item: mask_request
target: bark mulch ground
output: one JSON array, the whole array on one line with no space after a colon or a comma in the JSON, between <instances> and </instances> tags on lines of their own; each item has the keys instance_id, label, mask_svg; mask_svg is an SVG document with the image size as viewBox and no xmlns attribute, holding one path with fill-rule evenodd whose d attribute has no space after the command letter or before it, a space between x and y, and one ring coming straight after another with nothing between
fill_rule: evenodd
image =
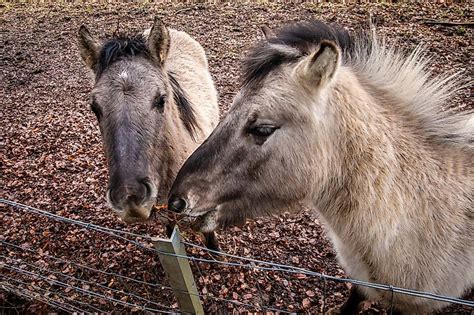
<instances>
[{"instance_id":1,"label":"bark mulch ground","mask_svg":"<svg viewBox=\"0 0 474 315\"><path fill-rule=\"evenodd\" d=\"M118 28L128 33L139 32L152 25L154 15L160 15L170 27L188 32L202 44L207 52L211 71L219 91L221 110L225 113L239 84L239 59L259 37L259 26L266 24L275 28L286 22L316 18L338 23L352 30L366 24L370 13L380 35L408 51L423 43L432 59L434 74L464 71L465 77L472 77L473 68L472 49L473 31L469 26L445 26L424 24L425 19L460 22L472 20L473 8L469 4L451 5L422 3L412 4L367 4L349 5L304 3L300 4L109 4L15 5L4 3L0 6L1 13L0 44L0 88L2 101L0 119L1 180L0 197L19 202L70 218L140 234L162 235L162 229L153 224L129 227L121 223L105 205L104 192L107 181L107 173L98 126L88 104L88 94L92 85L90 75L78 56L75 36L80 24L85 24L99 37L109 36ZM24 293L30 290L61 304L70 304L92 312L90 305L104 311L143 312L138 308L123 306L126 302L163 310L162 304L177 309L173 293L159 286L152 287L51 259L49 255L146 282L167 284L156 255L124 241L92 230L42 217L20 209L1 206L1 240L21 246L22 250L2 245L0 261L44 276L50 280L21 276L0 264L2 281L9 277L28 284L5 280ZM203 300L206 312L230 312L255 311L253 307L215 300L211 297L237 300L247 304L285 309L294 312L321 313L325 291L326 307L333 307L343 302L348 295L348 285L299 274L289 274L273 271L267 272L215 264L193 262L192 266L200 294L211 296ZM219 239L223 250L232 254L297 266L344 278L344 272L336 261L335 254L318 221L307 209L294 213L250 222L245 226L220 232ZM2 313L29 313L62 311L39 301L26 299L2 290L0 296ZM454 106L472 107L471 89L465 88L452 101ZM366 304L366 313L386 313L379 304ZM443 312L471 313L472 308L452 307ZM205 252L190 248L189 255L210 258ZM84 295L72 286L103 295L102 297ZM188 240L200 244L200 239L191 233L184 232ZM52 280L67 283L65 289ZM135 292L134 296L122 292ZM474 299L472 293L465 298ZM143 299L155 302L146 304Z\"/></svg>"}]
</instances>

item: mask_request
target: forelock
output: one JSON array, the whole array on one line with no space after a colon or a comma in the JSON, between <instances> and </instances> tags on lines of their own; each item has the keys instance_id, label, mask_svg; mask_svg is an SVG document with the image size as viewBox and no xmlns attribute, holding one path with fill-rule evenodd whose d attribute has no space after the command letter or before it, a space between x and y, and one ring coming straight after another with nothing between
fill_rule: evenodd
<instances>
[{"instance_id":1,"label":"forelock","mask_svg":"<svg viewBox=\"0 0 474 315\"><path fill-rule=\"evenodd\" d=\"M113 63L126 57L141 56L146 58L150 58L150 52L147 45L144 37L140 34L135 36L123 36L115 37L106 41L102 46L99 54L99 58L96 67L96 78L98 79L106 69L112 65Z\"/></svg>"}]
</instances>

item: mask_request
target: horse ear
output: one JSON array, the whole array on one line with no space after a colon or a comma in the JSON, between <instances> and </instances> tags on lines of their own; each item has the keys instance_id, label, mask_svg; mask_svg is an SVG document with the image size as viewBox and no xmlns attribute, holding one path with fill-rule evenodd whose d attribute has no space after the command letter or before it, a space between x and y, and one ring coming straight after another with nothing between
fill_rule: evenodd
<instances>
[{"instance_id":1,"label":"horse ear","mask_svg":"<svg viewBox=\"0 0 474 315\"><path fill-rule=\"evenodd\" d=\"M152 58L161 66L163 65L168 53L169 48L170 44L170 38L168 29L158 16L156 17L153 25L149 33L147 45L151 53Z\"/></svg>"},{"instance_id":2,"label":"horse ear","mask_svg":"<svg viewBox=\"0 0 474 315\"><path fill-rule=\"evenodd\" d=\"M99 46L97 42L90 33L88 29L83 25L81 25L78 32L78 45L80 52L81 57L83 61L89 68L93 69L98 61L99 55Z\"/></svg>"},{"instance_id":3,"label":"horse ear","mask_svg":"<svg viewBox=\"0 0 474 315\"><path fill-rule=\"evenodd\" d=\"M276 37L276 36L273 30L266 25L262 25L261 28L260 27L262 33L265 38L265 39L269 40L268 39Z\"/></svg>"},{"instance_id":4,"label":"horse ear","mask_svg":"<svg viewBox=\"0 0 474 315\"><path fill-rule=\"evenodd\" d=\"M298 74L310 88L312 87L323 86L327 85L331 80L336 72L339 65L340 55L341 55L340 50L335 42L323 40L320 44L317 50L304 59L297 69Z\"/></svg>"}]
</instances>

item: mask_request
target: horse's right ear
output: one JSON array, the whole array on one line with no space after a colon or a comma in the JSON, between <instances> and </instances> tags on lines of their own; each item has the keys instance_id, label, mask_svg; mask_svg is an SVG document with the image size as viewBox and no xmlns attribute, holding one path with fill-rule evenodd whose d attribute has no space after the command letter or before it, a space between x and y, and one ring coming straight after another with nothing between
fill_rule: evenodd
<instances>
[{"instance_id":1,"label":"horse's right ear","mask_svg":"<svg viewBox=\"0 0 474 315\"><path fill-rule=\"evenodd\" d=\"M84 62L89 68L94 69L99 57L99 50L100 48L96 40L92 36L88 30L84 25L81 25L78 32L78 45L80 52L81 57Z\"/></svg>"},{"instance_id":2,"label":"horse's right ear","mask_svg":"<svg viewBox=\"0 0 474 315\"><path fill-rule=\"evenodd\" d=\"M276 36L273 30L266 25L262 25L261 28L260 28L263 35L267 40L271 38L276 37Z\"/></svg>"},{"instance_id":3,"label":"horse's right ear","mask_svg":"<svg viewBox=\"0 0 474 315\"><path fill-rule=\"evenodd\" d=\"M337 44L333 41L323 40L315 51L304 59L302 61L296 68L296 73L302 83L311 89L312 88L324 87L331 82L340 64L340 57L341 53Z\"/></svg>"},{"instance_id":4,"label":"horse's right ear","mask_svg":"<svg viewBox=\"0 0 474 315\"><path fill-rule=\"evenodd\" d=\"M168 52L170 44L170 38L168 29L158 16L156 17L153 25L149 33L148 38L148 47L150 51L152 58L161 66L163 65L166 59Z\"/></svg>"}]
</instances>

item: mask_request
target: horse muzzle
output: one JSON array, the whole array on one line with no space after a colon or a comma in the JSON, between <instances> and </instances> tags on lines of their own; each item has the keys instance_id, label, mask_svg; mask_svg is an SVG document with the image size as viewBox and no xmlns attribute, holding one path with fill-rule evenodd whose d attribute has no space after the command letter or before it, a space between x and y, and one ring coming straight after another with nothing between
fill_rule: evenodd
<instances>
[{"instance_id":1,"label":"horse muzzle","mask_svg":"<svg viewBox=\"0 0 474 315\"><path fill-rule=\"evenodd\" d=\"M117 190L109 189L106 196L109 205L121 218L125 223L133 223L147 221L150 216L152 208L156 201L156 190L152 184L146 183L145 184L141 184L140 189L121 189Z\"/></svg>"}]
</instances>

